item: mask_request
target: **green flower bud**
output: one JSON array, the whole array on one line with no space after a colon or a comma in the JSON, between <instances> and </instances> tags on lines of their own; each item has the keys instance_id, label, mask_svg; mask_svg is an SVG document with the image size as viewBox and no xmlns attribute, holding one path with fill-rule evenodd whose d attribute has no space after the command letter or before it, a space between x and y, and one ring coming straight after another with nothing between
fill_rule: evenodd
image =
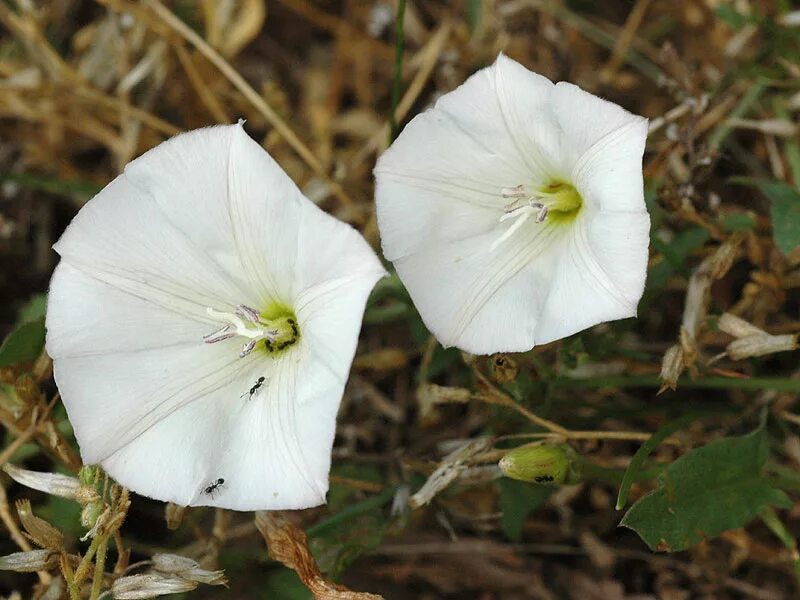
<instances>
[{"instance_id":1,"label":"green flower bud","mask_svg":"<svg viewBox=\"0 0 800 600\"><path fill-rule=\"evenodd\" d=\"M80 468L78 476L81 483L85 485L95 485L100 482L103 474L101 467L94 465L86 465Z\"/></svg>"},{"instance_id":2,"label":"green flower bud","mask_svg":"<svg viewBox=\"0 0 800 600\"><path fill-rule=\"evenodd\" d=\"M575 454L571 447L565 444L559 445L548 445L536 443L518 447L508 452L499 462L499 467L504 475L512 479L534 483L545 484L559 484L576 481L577 477L573 467Z\"/></svg>"},{"instance_id":3,"label":"green flower bud","mask_svg":"<svg viewBox=\"0 0 800 600\"><path fill-rule=\"evenodd\" d=\"M95 501L85 505L81 514L81 522L84 527L88 529L93 528L104 511L105 507L103 503L99 501Z\"/></svg>"}]
</instances>

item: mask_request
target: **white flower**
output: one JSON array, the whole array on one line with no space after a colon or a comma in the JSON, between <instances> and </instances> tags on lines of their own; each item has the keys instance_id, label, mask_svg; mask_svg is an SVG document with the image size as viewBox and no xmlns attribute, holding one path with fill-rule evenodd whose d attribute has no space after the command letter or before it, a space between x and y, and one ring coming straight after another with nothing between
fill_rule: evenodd
<instances>
[{"instance_id":1,"label":"white flower","mask_svg":"<svg viewBox=\"0 0 800 600\"><path fill-rule=\"evenodd\" d=\"M441 342L479 355L500 351L522 351L572 334L598 323L635 315L645 280L650 223L643 199L642 158L648 122L567 82L554 84L501 54L493 66L480 70L457 89L441 97L435 107L414 118L378 162L375 170L378 217L385 256L393 262L427 326Z\"/></svg>"},{"instance_id":2,"label":"white flower","mask_svg":"<svg viewBox=\"0 0 800 600\"><path fill-rule=\"evenodd\" d=\"M325 502L336 414L355 349L366 298L385 270L359 233L312 205L280 168L238 125L201 129L171 139L137 159L80 211L55 247L62 259L51 281L47 319L47 348L54 361L54 374L86 464L101 464L118 482L141 494L181 505L210 505L241 510L303 508Z\"/></svg>"}]
</instances>

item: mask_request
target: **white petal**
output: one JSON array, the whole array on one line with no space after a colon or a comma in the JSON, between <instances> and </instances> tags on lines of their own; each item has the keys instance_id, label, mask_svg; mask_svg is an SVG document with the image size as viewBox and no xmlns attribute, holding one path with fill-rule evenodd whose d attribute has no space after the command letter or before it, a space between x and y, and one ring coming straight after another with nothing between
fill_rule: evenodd
<instances>
[{"instance_id":1,"label":"white petal","mask_svg":"<svg viewBox=\"0 0 800 600\"><path fill-rule=\"evenodd\" d=\"M216 325L184 316L181 312L166 310L157 304L128 293L92 277L63 261L56 268L50 284L46 321L47 327L47 351L52 358L57 359L66 356L83 356L136 351L175 345L196 345Z\"/></svg>"},{"instance_id":2,"label":"white petal","mask_svg":"<svg viewBox=\"0 0 800 600\"><path fill-rule=\"evenodd\" d=\"M288 303L297 292L295 281L295 262L298 252L299 232L302 225L303 205L310 202L304 198L294 183L266 152L246 134L241 127L237 127L233 135L229 161L229 209L235 242L244 269L249 280L257 284L261 295L261 306L273 301Z\"/></svg>"},{"instance_id":3,"label":"white petal","mask_svg":"<svg viewBox=\"0 0 800 600\"><path fill-rule=\"evenodd\" d=\"M588 217L579 218L569 235L564 238L564 245L559 254L559 262L549 286L549 292L541 313L536 343L543 344L568 336L599 323L635 316L638 301L644 289L649 244L649 216L645 213L602 213Z\"/></svg>"},{"instance_id":4,"label":"white petal","mask_svg":"<svg viewBox=\"0 0 800 600\"><path fill-rule=\"evenodd\" d=\"M304 508L325 502L336 415L355 348L366 298L381 270L351 277L327 280L305 291L298 301L298 319L302 337L298 346L274 362L253 361L234 381L172 412L132 442L104 460L102 465L120 482L145 495L186 505L209 505L241 510L275 510ZM265 375L267 381L250 397L249 390ZM207 493L207 488L221 478L225 483Z\"/></svg>"},{"instance_id":5,"label":"white petal","mask_svg":"<svg viewBox=\"0 0 800 600\"><path fill-rule=\"evenodd\" d=\"M194 238L190 238L166 219L152 195L133 184L122 174L82 208L54 247L66 262L99 280L149 300L162 307L192 315L202 320L206 319L205 307L253 302L255 298L251 292L241 285L201 249Z\"/></svg>"},{"instance_id":6,"label":"white petal","mask_svg":"<svg viewBox=\"0 0 800 600\"><path fill-rule=\"evenodd\" d=\"M399 275L409 291L426 325L444 346L454 346L475 354L486 354L499 351L522 351L530 349L536 342L539 316L549 288L554 269L558 269L557 256L565 232L562 228L548 227L528 221L523 231L504 242L494 250L489 249L498 236L496 232L450 244L403 258L395 263Z\"/></svg>"},{"instance_id":7,"label":"white petal","mask_svg":"<svg viewBox=\"0 0 800 600\"><path fill-rule=\"evenodd\" d=\"M532 176L526 156L520 152L517 139L509 130L503 108L498 98L498 80L493 67L478 72L455 90L441 97L433 108L415 117L388 150L379 159L374 172L377 180L376 199L384 255L390 260L395 260L421 247L443 240L455 240L487 231L486 218L498 219L506 202L501 196L501 189L531 182ZM531 85L553 86L547 79L540 78ZM446 220L448 227L440 226Z\"/></svg>"},{"instance_id":8,"label":"white petal","mask_svg":"<svg viewBox=\"0 0 800 600\"><path fill-rule=\"evenodd\" d=\"M216 344L192 344L100 355L63 356L54 360L54 375L86 464L99 463L118 450L136 439L168 415L227 384L255 360L254 354L243 359L238 359L238 344L234 339Z\"/></svg>"}]
</instances>

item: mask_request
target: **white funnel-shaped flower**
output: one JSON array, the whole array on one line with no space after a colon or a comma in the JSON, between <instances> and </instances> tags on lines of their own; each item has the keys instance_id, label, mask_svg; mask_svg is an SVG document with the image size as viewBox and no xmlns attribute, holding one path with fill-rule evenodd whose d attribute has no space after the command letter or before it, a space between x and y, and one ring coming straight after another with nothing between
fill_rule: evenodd
<instances>
[{"instance_id":1,"label":"white funnel-shaped flower","mask_svg":"<svg viewBox=\"0 0 800 600\"><path fill-rule=\"evenodd\" d=\"M237 125L202 129L175 137L137 159L80 211L54 248L62 257L51 282L47 318L47 350L53 358L56 380L86 464L100 464L121 484L146 496L183 505L210 505L240 510L305 508L325 502L337 410L355 349L366 298L385 270L359 233L314 206L264 150Z\"/></svg>"},{"instance_id":2,"label":"white funnel-shaped flower","mask_svg":"<svg viewBox=\"0 0 800 600\"><path fill-rule=\"evenodd\" d=\"M649 220L643 197L642 161L648 121L565 82L554 84L501 54L495 64L476 73L457 89L441 97L435 107L415 117L379 160L375 170L378 219L385 256L392 261L424 320L442 344L479 354L507 351L522 351L575 333L598 323L633 316L644 288L649 240Z\"/></svg>"}]
</instances>

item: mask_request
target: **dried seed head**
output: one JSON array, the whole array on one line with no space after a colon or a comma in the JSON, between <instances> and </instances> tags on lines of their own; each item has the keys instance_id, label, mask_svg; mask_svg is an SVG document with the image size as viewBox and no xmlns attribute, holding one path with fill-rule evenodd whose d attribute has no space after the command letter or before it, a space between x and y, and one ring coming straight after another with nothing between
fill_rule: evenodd
<instances>
[{"instance_id":1,"label":"dried seed head","mask_svg":"<svg viewBox=\"0 0 800 600\"><path fill-rule=\"evenodd\" d=\"M189 558L172 554L155 554L152 558L155 569L165 574L176 575L188 580L211 585L227 585L227 581L222 570L215 571L211 571L200 568L197 562Z\"/></svg>"},{"instance_id":2,"label":"dried seed head","mask_svg":"<svg viewBox=\"0 0 800 600\"><path fill-rule=\"evenodd\" d=\"M198 584L175 576L151 573L128 576L117 579L112 586L112 595L115 600L138 600L147 599L163 595L180 593L190 591L196 588Z\"/></svg>"},{"instance_id":3,"label":"dried seed head","mask_svg":"<svg viewBox=\"0 0 800 600\"><path fill-rule=\"evenodd\" d=\"M720 330L734 337L738 338L756 335L766 335L766 332L744 320L730 313L725 313L718 319L718 326Z\"/></svg>"},{"instance_id":4,"label":"dried seed head","mask_svg":"<svg viewBox=\"0 0 800 600\"><path fill-rule=\"evenodd\" d=\"M24 573L48 570L54 567L58 564L58 554L49 549L41 549L15 553L0 557L0 570L7 570Z\"/></svg>"},{"instance_id":5,"label":"dried seed head","mask_svg":"<svg viewBox=\"0 0 800 600\"><path fill-rule=\"evenodd\" d=\"M674 345L668 349L663 358L660 376L662 383L659 393L661 393L667 389L675 390L677 386L677 382L685 367L684 354L680 345Z\"/></svg>"},{"instance_id":6,"label":"dried seed head","mask_svg":"<svg viewBox=\"0 0 800 600\"><path fill-rule=\"evenodd\" d=\"M62 474L32 471L15 466L11 464L7 464L2 468L8 475L18 483L25 486L48 494L67 498L74 499L81 483L76 479Z\"/></svg>"},{"instance_id":7,"label":"dried seed head","mask_svg":"<svg viewBox=\"0 0 800 600\"><path fill-rule=\"evenodd\" d=\"M798 349L798 336L789 334L776 336L765 334L741 338L734 341L729 344L726 349L728 356L734 360L740 360L746 358L768 355L773 353L787 351L792 351Z\"/></svg>"},{"instance_id":8,"label":"dried seed head","mask_svg":"<svg viewBox=\"0 0 800 600\"><path fill-rule=\"evenodd\" d=\"M173 530L177 529L180 525L187 508L184 506L180 506L171 502L170 502L165 505L165 517L168 529Z\"/></svg>"},{"instance_id":9,"label":"dried seed head","mask_svg":"<svg viewBox=\"0 0 800 600\"><path fill-rule=\"evenodd\" d=\"M54 550L62 550L64 547L64 538L62 533L52 525L46 521L34 515L29 500L25 499L16 501L16 509L21 522L28 536L34 543L42 548Z\"/></svg>"},{"instance_id":10,"label":"dried seed head","mask_svg":"<svg viewBox=\"0 0 800 600\"><path fill-rule=\"evenodd\" d=\"M536 443L518 447L507 453L499 462L499 466L504 475L512 479L534 483L547 484L557 484L566 483L569 477L571 483L580 478L569 472L572 470L575 454L571 447L563 444L552 445Z\"/></svg>"}]
</instances>

